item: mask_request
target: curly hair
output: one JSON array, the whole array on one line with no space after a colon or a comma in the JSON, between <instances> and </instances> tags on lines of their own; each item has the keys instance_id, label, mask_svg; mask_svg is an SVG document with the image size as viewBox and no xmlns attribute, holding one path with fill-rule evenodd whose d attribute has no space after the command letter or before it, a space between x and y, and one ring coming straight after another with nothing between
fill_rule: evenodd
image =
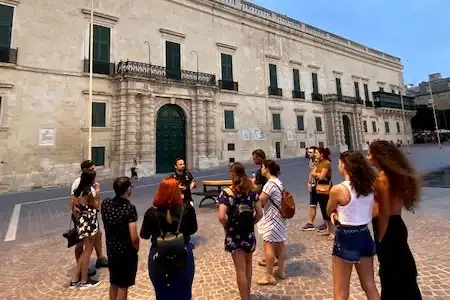
<instances>
[{"instance_id":1,"label":"curly hair","mask_svg":"<svg viewBox=\"0 0 450 300\"><path fill-rule=\"evenodd\" d=\"M388 141L380 140L370 144L369 151L373 161L378 168L384 172L389 182L389 193L391 198L396 198L401 199L405 208L409 211L414 211L420 199L421 185L421 177L418 173L412 166L407 157L399 150L397 146Z\"/></svg>"},{"instance_id":2,"label":"curly hair","mask_svg":"<svg viewBox=\"0 0 450 300\"><path fill-rule=\"evenodd\" d=\"M236 162L231 166L232 182L232 188L237 194L246 195L252 190L253 184L249 177L248 177L246 173L244 164L237 162Z\"/></svg>"},{"instance_id":3,"label":"curly hair","mask_svg":"<svg viewBox=\"0 0 450 300\"><path fill-rule=\"evenodd\" d=\"M366 196L373 192L373 189L376 178L375 172L363 155L359 152L351 151L346 151L340 154L340 160L343 165L346 172L349 176L351 185L357 193L357 197L360 197L361 195Z\"/></svg>"},{"instance_id":4,"label":"curly hair","mask_svg":"<svg viewBox=\"0 0 450 300\"><path fill-rule=\"evenodd\" d=\"M280 174L280 170L281 170L279 165L273 160L264 160L263 163L264 167L268 169L270 173L270 175L278 177Z\"/></svg>"}]
</instances>

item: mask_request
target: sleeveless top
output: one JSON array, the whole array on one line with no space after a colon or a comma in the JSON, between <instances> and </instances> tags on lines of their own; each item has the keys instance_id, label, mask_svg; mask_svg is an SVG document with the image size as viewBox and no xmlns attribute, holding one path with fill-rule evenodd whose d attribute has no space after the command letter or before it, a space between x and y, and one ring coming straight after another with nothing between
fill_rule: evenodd
<instances>
[{"instance_id":1,"label":"sleeveless top","mask_svg":"<svg viewBox=\"0 0 450 300\"><path fill-rule=\"evenodd\" d=\"M357 193L351 185L349 181L343 181L341 184L346 188L349 193L351 198L349 203L345 206L337 205L337 211L339 218L339 222L343 225L357 226L362 225L366 225L370 223L372 219L372 211L374 203L374 195L371 193L366 196L360 195L360 197L357 197Z\"/></svg>"}]
</instances>

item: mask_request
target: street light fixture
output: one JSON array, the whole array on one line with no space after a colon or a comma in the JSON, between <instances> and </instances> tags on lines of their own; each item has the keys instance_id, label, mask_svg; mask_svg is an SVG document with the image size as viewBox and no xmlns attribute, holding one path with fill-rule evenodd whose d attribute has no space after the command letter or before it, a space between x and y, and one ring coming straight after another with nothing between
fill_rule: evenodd
<instances>
[{"instance_id":1,"label":"street light fixture","mask_svg":"<svg viewBox=\"0 0 450 300\"><path fill-rule=\"evenodd\" d=\"M199 59L198 52L194 50L192 50L191 53L192 55L192 53L196 55L196 74L197 84L199 80Z\"/></svg>"},{"instance_id":2,"label":"street light fixture","mask_svg":"<svg viewBox=\"0 0 450 300\"><path fill-rule=\"evenodd\" d=\"M91 0L90 24L90 37L89 46L90 50L89 55L89 89L88 112L88 159L91 160L92 158L92 107L93 101L92 99L93 93L93 39L94 33L93 35L94 27L94 0Z\"/></svg>"},{"instance_id":3,"label":"street light fixture","mask_svg":"<svg viewBox=\"0 0 450 300\"><path fill-rule=\"evenodd\" d=\"M403 122L404 134L406 141L407 153L409 154L410 152L408 138L407 131L407 127L405 114L406 114L404 106L403 90L404 88L403 77L401 73L401 72L398 73L399 79L399 90L401 103Z\"/></svg>"},{"instance_id":4,"label":"street light fixture","mask_svg":"<svg viewBox=\"0 0 450 300\"><path fill-rule=\"evenodd\" d=\"M439 148L442 149L438 124L436 112L435 107L434 99L432 91L431 78L431 76L429 76L429 86L430 102L431 102L434 119L437 136Z\"/></svg>"}]
</instances>

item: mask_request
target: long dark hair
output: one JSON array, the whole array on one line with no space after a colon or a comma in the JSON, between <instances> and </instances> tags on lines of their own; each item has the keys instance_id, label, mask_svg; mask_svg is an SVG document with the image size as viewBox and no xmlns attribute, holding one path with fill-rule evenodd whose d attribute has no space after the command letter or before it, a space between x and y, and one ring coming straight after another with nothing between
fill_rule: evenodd
<instances>
[{"instance_id":1,"label":"long dark hair","mask_svg":"<svg viewBox=\"0 0 450 300\"><path fill-rule=\"evenodd\" d=\"M340 159L341 163L343 163L345 171L349 176L351 185L356 192L358 197L362 195L366 196L373 192L374 185L376 178L375 172L363 155L359 152L350 151L346 151L340 154Z\"/></svg>"},{"instance_id":2,"label":"long dark hair","mask_svg":"<svg viewBox=\"0 0 450 300\"><path fill-rule=\"evenodd\" d=\"M413 168L408 159L395 145L388 141L380 140L370 144L369 149L370 154L375 164L383 171L389 182L389 191L391 199L396 198L401 199L405 208L409 211L414 211L420 199L421 185L421 177L415 169Z\"/></svg>"},{"instance_id":3,"label":"long dark hair","mask_svg":"<svg viewBox=\"0 0 450 300\"><path fill-rule=\"evenodd\" d=\"M268 169L271 175L274 176L278 177L280 173L280 166L273 160L264 160L263 163L264 167Z\"/></svg>"},{"instance_id":4,"label":"long dark hair","mask_svg":"<svg viewBox=\"0 0 450 300\"><path fill-rule=\"evenodd\" d=\"M329 149L327 148L320 147L318 148L317 149L321 155L322 155L323 159L329 160L331 163L331 159L330 157L331 153Z\"/></svg>"},{"instance_id":5,"label":"long dark hair","mask_svg":"<svg viewBox=\"0 0 450 300\"><path fill-rule=\"evenodd\" d=\"M233 164L230 169L232 177L232 188L235 192L237 194L245 195L249 193L252 189L252 183L250 179L247 175L245 170L245 166L241 163L237 162L233 163Z\"/></svg>"},{"instance_id":6,"label":"long dark hair","mask_svg":"<svg viewBox=\"0 0 450 300\"><path fill-rule=\"evenodd\" d=\"M94 185L96 176L96 172L94 171L83 171L80 177L80 182L77 188L75 189L74 194L76 197L85 196L89 194L91 190L91 187Z\"/></svg>"}]
</instances>

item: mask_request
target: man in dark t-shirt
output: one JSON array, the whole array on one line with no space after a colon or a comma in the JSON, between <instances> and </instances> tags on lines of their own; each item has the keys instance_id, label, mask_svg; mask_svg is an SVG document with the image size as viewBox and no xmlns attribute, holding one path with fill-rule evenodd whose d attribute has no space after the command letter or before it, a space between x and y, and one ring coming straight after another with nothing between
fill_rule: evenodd
<instances>
[{"instance_id":1,"label":"man in dark t-shirt","mask_svg":"<svg viewBox=\"0 0 450 300\"><path fill-rule=\"evenodd\" d=\"M173 175L174 178L176 178L180 185L180 189L182 190L183 196L183 200L186 202L190 202L193 206L192 192L190 191L196 187L196 183L194 178L192 174L188 171L186 169L185 163L183 159L179 158L178 157L175 161L175 171Z\"/></svg>"},{"instance_id":2,"label":"man in dark t-shirt","mask_svg":"<svg viewBox=\"0 0 450 300\"><path fill-rule=\"evenodd\" d=\"M259 193L261 193L263 186L267 183L268 179L261 174L261 167L263 162L266 158L264 151L262 149L258 149L254 151L253 151L252 155L253 161L255 164L259 166L259 168L253 175L253 179L258 188L257 190L259 195Z\"/></svg>"}]
</instances>

